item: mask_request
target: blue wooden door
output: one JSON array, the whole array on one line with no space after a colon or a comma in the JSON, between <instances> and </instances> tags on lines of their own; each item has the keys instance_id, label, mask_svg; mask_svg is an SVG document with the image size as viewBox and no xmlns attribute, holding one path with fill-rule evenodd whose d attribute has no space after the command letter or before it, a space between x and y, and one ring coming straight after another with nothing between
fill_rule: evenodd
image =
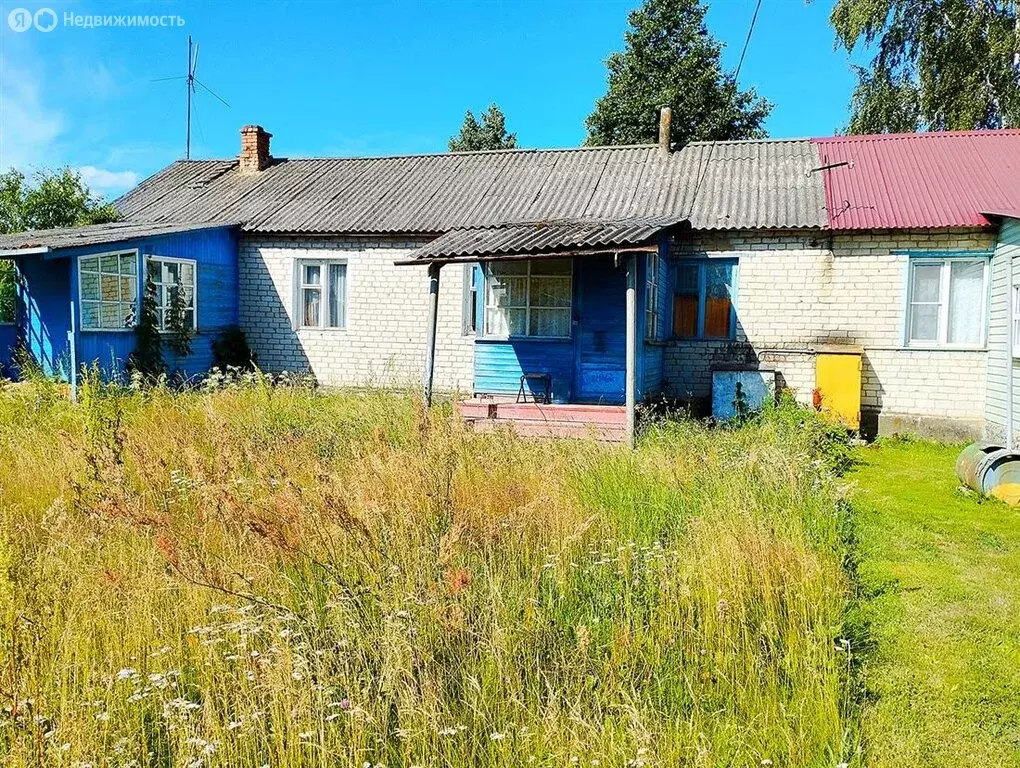
<instances>
[{"instance_id":1,"label":"blue wooden door","mask_svg":"<svg viewBox=\"0 0 1020 768\"><path fill-rule=\"evenodd\" d=\"M578 323L576 342L575 400L586 402L623 403L625 397L626 333L626 265L615 266L612 257L599 257L577 258L578 291Z\"/></svg>"}]
</instances>

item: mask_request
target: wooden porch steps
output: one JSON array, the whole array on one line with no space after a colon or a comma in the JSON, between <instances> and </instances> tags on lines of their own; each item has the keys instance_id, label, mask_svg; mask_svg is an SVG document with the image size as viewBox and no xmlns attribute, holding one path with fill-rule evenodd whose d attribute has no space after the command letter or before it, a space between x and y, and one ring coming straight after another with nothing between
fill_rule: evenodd
<instances>
[{"instance_id":1,"label":"wooden porch steps","mask_svg":"<svg viewBox=\"0 0 1020 768\"><path fill-rule=\"evenodd\" d=\"M502 428L509 428L522 437L593 439L605 442L621 442L625 439L626 413L625 406L577 404L550 404L503 402L485 398L476 398L458 403L458 412L469 426L478 431L491 431Z\"/></svg>"}]
</instances>

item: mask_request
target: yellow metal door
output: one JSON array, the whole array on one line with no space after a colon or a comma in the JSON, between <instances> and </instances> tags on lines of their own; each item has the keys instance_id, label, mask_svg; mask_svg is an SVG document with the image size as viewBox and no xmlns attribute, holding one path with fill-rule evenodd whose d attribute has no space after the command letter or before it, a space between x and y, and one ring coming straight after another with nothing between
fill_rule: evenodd
<instances>
[{"instance_id":1,"label":"yellow metal door","mask_svg":"<svg viewBox=\"0 0 1020 768\"><path fill-rule=\"evenodd\" d=\"M830 414L851 430L859 430L860 426L861 391L861 376L862 364L861 355L857 353L831 353L819 352L816 356L816 386L820 395L820 406L822 411Z\"/></svg>"}]
</instances>

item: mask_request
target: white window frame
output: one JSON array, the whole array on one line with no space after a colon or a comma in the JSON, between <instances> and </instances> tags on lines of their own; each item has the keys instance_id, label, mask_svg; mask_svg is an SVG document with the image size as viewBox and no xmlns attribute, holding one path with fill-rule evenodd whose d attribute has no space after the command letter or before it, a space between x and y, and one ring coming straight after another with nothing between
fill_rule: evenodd
<instances>
[{"instance_id":1,"label":"white window frame","mask_svg":"<svg viewBox=\"0 0 1020 768\"><path fill-rule=\"evenodd\" d=\"M79 255L77 263L78 321L78 327L81 332L92 333L130 333L134 332L134 326L113 328L95 327L86 327L84 320L84 303L104 303L101 299L101 278L103 274L100 270L100 300L85 299L82 290L82 274L81 261L88 259L101 259L106 256L131 256L135 263L135 296L131 303L134 307L136 322L138 315L140 298L139 289L141 279L138 249L120 249L116 250L84 254ZM121 278L118 265L118 279ZM116 303L123 304L123 300Z\"/></svg>"},{"instance_id":2,"label":"white window frame","mask_svg":"<svg viewBox=\"0 0 1020 768\"><path fill-rule=\"evenodd\" d=\"M986 348L987 340L989 273L989 255L985 253L912 256L908 261L906 303L904 322L904 347L914 349L982 350ZM980 336L979 342L953 343L948 342L949 322L949 303L952 264L957 262L982 263L983 272ZM937 340L911 340L912 317L913 313L914 269L920 266L940 266L940 286Z\"/></svg>"},{"instance_id":3,"label":"white window frame","mask_svg":"<svg viewBox=\"0 0 1020 768\"><path fill-rule=\"evenodd\" d=\"M344 332L349 326L348 309L349 281L349 267L348 260L343 258L297 258L295 263L293 307L294 307L294 328L298 330L315 330L333 332ZM334 326L328 324L328 275L330 266L344 266L344 278L340 304L341 324ZM306 289L318 289L320 293L320 302L319 323L315 325L304 325L304 293ZM304 283L304 270L305 266L320 266L320 284L316 286Z\"/></svg>"},{"instance_id":4,"label":"white window frame","mask_svg":"<svg viewBox=\"0 0 1020 768\"><path fill-rule=\"evenodd\" d=\"M569 275L568 273L570 302L569 307L555 307L533 306L531 302L531 288L532 266L536 259L527 259L525 311L525 334L519 334L495 335L488 332L488 311L491 306L489 302L490 292L490 282L492 278L491 268L495 262L486 262L484 266L483 291L482 335L487 339L508 340L514 339L525 340L534 340L538 339L553 340L568 340L572 338L574 302L573 290L574 286L574 260L568 257L570 265ZM532 309L544 309L567 310L570 318L568 326L571 330L567 335L556 336L534 335L526 333L531 327L531 315ZM567 260L562 257L548 260Z\"/></svg>"},{"instance_id":5,"label":"white window frame","mask_svg":"<svg viewBox=\"0 0 1020 768\"><path fill-rule=\"evenodd\" d=\"M156 254L147 254L145 258L145 279L148 280L148 267L151 262L187 264L192 266L194 283L191 287L193 291L193 313L194 319L191 333L199 332L198 314L199 300L198 292L199 272L197 260L187 258L164 256ZM165 327L165 317L162 309L169 309L169 305L160 303L165 297L157 295L157 309L159 317L159 332L169 334L170 330ZM159 291L163 283L154 281Z\"/></svg>"},{"instance_id":6,"label":"white window frame","mask_svg":"<svg viewBox=\"0 0 1020 768\"><path fill-rule=\"evenodd\" d=\"M646 262L645 301L645 340L657 340L659 336L659 328L660 286L659 281L660 253L649 253Z\"/></svg>"},{"instance_id":7,"label":"white window frame","mask_svg":"<svg viewBox=\"0 0 1020 768\"><path fill-rule=\"evenodd\" d=\"M1012 314L1011 345L1013 358L1020 358L1020 284L1011 285Z\"/></svg>"}]
</instances>

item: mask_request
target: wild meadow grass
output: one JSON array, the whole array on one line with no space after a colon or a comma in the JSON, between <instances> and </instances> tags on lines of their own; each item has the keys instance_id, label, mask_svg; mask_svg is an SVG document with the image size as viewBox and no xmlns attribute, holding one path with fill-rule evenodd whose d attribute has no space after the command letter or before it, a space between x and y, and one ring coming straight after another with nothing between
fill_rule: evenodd
<instances>
[{"instance_id":1,"label":"wild meadow grass","mask_svg":"<svg viewBox=\"0 0 1020 768\"><path fill-rule=\"evenodd\" d=\"M0 389L0 761L5 766L621 766L827 766L859 761L846 637L846 506L834 477L845 454L820 421L788 406L738 429L708 429L689 422L650 429L636 453L587 441L541 442L467 431L444 407L425 412L413 397L381 393L327 393L300 386L251 385L209 393L123 392L92 383L73 407L54 385L39 383Z\"/></svg>"}]
</instances>

